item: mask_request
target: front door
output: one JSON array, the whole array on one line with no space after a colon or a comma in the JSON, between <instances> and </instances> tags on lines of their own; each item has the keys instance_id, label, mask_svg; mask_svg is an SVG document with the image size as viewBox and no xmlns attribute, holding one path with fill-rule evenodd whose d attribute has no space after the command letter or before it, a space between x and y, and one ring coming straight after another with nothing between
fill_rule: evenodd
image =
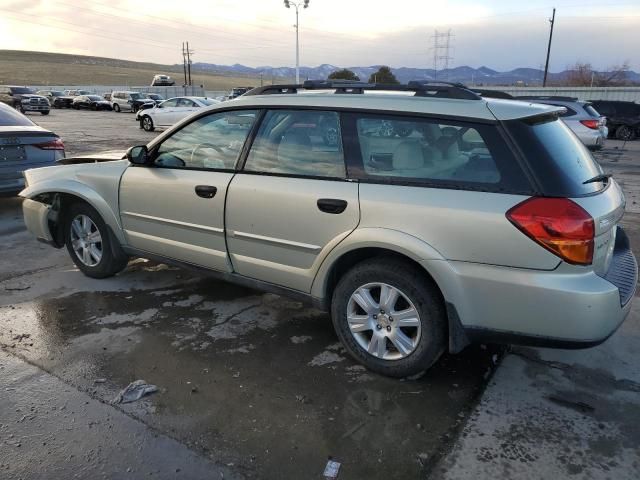
<instances>
[{"instance_id":1,"label":"front door","mask_svg":"<svg viewBox=\"0 0 640 480\"><path fill-rule=\"evenodd\" d=\"M149 165L128 168L123 175L120 190L120 215L128 244L136 249L220 271L230 271L224 236L224 211L227 188L234 175L237 159L256 116L256 111L235 111L209 114L190 123L151 149Z\"/></svg>"},{"instance_id":2,"label":"front door","mask_svg":"<svg viewBox=\"0 0 640 480\"><path fill-rule=\"evenodd\" d=\"M345 180L345 164L337 112L296 110L273 110L267 111L248 156L243 170L234 177L229 187L226 214L227 242L234 270L242 275L309 293L315 273L326 254L355 229L359 220L358 185Z\"/></svg>"}]
</instances>

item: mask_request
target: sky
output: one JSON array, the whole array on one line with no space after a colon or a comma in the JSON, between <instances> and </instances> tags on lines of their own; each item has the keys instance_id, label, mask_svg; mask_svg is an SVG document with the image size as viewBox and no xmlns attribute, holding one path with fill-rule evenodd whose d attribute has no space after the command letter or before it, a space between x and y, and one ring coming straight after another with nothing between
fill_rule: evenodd
<instances>
[{"instance_id":1,"label":"sky","mask_svg":"<svg viewBox=\"0 0 640 480\"><path fill-rule=\"evenodd\" d=\"M502 71L520 67L540 68L544 66L552 7L557 7L550 70L560 71L578 62L588 62L600 70L628 61L633 70L640 71L640 0L358 0L310 0L309 8L300 10L300 65L314 66L326 63L344 67L381 65L433 68L433 36L435 31L451 31L450 66L485 66ZM223 64L239 63L250 66L295 66L295 8L286 9L282 0L63 0L0 0L0 49L32 50L91 55L168 64L182 63L181 44L188 39L194 52L193 61Z\"/></svg>"}]
</instances>

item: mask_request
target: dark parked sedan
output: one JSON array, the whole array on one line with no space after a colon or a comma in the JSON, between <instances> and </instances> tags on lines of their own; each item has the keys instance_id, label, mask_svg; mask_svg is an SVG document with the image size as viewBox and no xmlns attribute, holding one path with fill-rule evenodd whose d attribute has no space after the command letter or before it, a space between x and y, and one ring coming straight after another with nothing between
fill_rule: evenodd
<instances>
[{"instance_id":1,"label":"dark parked sedan","mask_svg":"<svg viewBox=\"0 0 640 480\"><path fill-rule=\"evenodd\" d=\"M7 105L0 103L0 196L14 195L24 188L24 180L22 172L27 169L55 165L57 161L65 156L64 145L60 138L50 131L38 126L22 114Z\"/></svg>"},{"instance_id":2,"label":"dark parked sedan","mask_svg":"<svg viewBox=\"0 0 640 480\"><path fill-rule=\"evenodd\" d=\"M82 95L74 98L72 106L74 109L78 109L105 110L112 110L110 103L103 98L97 95Z\"/></svg>"}]
</instances>

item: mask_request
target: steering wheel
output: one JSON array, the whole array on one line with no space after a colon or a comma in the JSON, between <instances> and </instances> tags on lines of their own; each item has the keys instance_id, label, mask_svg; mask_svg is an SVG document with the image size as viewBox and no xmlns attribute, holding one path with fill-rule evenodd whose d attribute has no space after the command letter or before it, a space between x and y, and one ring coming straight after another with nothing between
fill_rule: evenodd
<instances>
[{"instance_id":1,"label":"steering wheel","mask_svg":"<svg viewBox=\"0 0 640 480\"><path fill-rule=\"evenodd\" d=\"M194 158L198 150L204 147L209 148L211 148L215 150L223 156L225 155L225 154L224 150L220 147L216 145L204 142L205 143L200 143L196 145L193 149L191 153L190 160L190 164L194 164Z\"/></svg>"}]
</instances>

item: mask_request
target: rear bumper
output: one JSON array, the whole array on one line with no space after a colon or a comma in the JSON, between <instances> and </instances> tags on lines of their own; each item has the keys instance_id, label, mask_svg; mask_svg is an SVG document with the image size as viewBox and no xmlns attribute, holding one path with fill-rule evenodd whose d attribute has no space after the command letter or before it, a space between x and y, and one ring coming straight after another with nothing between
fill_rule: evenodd
<instances>
[{"instance_id":1,"label":"rear bumper","mask_svg":"<svg viewBox=\"0 0 640 480\"><path fill-rule=\"evenodd\" d=\"M462 333L463 343L478 342L512 343L565 348L584 348L599 344L613 334L629 313L638 277L638 267L623 230L619 229L611 267L604 278L589 270L562 264L554 271L539 271L460 262L426 261L424 265L441 288L448 304L455 308L457 324L452 327L462 331L452 332L459 340Z\"/></svg>"}]
</instances>

